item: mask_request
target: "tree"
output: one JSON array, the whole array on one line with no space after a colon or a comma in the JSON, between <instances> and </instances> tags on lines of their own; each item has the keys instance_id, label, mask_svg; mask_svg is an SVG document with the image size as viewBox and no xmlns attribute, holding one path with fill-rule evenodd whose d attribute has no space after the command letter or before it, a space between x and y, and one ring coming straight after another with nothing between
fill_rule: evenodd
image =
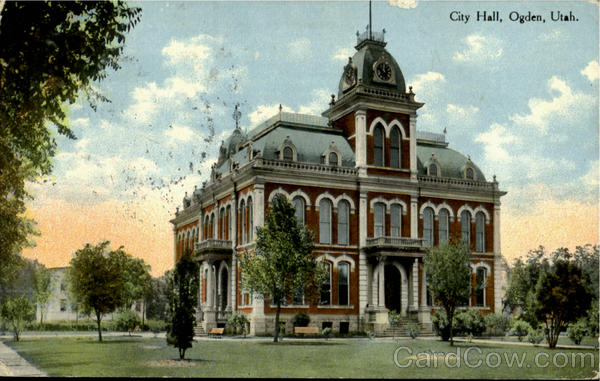
<instances>
[{"instance_id":1,"label":"tree","mask_svg":"<svg viewBox=\"0 0 600 381\"><path fill-rule=\"evenodd\" d=\"M146 307L145 310L147 319L151 319L166 320L169 309L168 279L172 276L172 270L168 270L163 276L151 279L151 285L148 294L146 294L144 301Z\"/></svg>"},{"instance_id":2,"label":"tree","mask_svg":"<svg viewBox=\"0 0 600 381\"><path fill-rule=\"evenodd\" d=\"M447 327L448 331L448 336L453 346L453 320L456 308L467 304L470 296L471 269L469 265L470 259L470 251L468 246L457 240L453 240L448 243L441 246L430 249L424 259L425 266L425 270L428 275L428 280L427 284L432 293L434 300L441 304L446 313L448 323ZM446 334L441 337L445 338Z\"/></svg>"},{"instance_id":3,"label":"tree","mask_svg":"<svg viewBox=\"0 0 600 381\"><path fill-rule=\"evenodd\" d=\"M120 247L116 252L109 249L109 241L105 241L95 245L86 244L84 248L77 251L71 260L67 275L71 291L83 309L92 311L96 317L99 341L102 341L101 321L104 314L115 311L117 307L121 306L123 301L124 275L124 269L123 252Z\"/></svg>"},{"instance_id":4,"label":"tree","mask_svg":"<svg viewBox=\"0 0 600 381\"><path fill-rule=\"evenodd\" d=\"M592 299L592 295L588 287L589 278L575 263L562 259L558 259L549 270L542 273L536 286L534 296L538 302L535 312L539 320L545 323L546 340L550 348L555 348L561 331L567 324L575 321L586 314Z\"/></svg>"},{"instance_id":5,"label":"tree","mask_svg":"<svg viewBox=\"0 0 600 381\"><path fill-rule=\"evenodd\" d=\"M24 295L15 295L6 298L3 302L0 311L2 318L11 326L16 341L19 341L20 337L20 333L23 329L26 322L29 322L35 319L35 307L29 298Z\"/></svg>"},{"instance_id":6,"label":"tree","mask_svg":"<svg viewBox=\"0 0 600 381\"><path fill-rule=\"evenodd\" d=\"M177 263L170 279L170 319L167 331L167 343L179 350L180 361L184 359L186 350L192 346L196 321L195 316L195 308L197 303L199 284L199 263L191 257L191 255L188 251Z\"/></svg>"},{"instance_id":7,"label":"tree","mask_svg":"<svg viewBox=\"0 0 600 381\"><path fill-rule=\"evenodd\" d=\"M276 304L276 313L274 329L274 342L278 342L279 328L279 320L281 304L284 299L292 295L294 291L300 289L310 293L317 289L325 275L325 270L319 266L313 254L313 235L299 224L294 216L295 209L284 196L278 196L274 200L272 205L267 214L264 227L257 227L255 252L251 253L246 252L240 258L240 263L242 274L242 287L262 295L269 294L272 303Z\"/></svg>"},{"instance_id":8,"label":"tree","mask_svg":"<svg viewBox=\"0 0 600 381\"><path fill-rule=\"evenodd\" d=\"M34 300L39 309L40 313L40 324L44 323L43 322L43 318L52 292L52 272L48 269L42 264L36 264L32 285Z\"/></svg>"},{"instance_id":9,"label":"tree","mask_svg":"<svg viewBox=\"0 0 600 381\"><path fill-rule=\"evenodd\" d=\"M126 310L131 308L134 302L142 300L147 294L151 285L150 265L146 264L143 259L127 256L125 257L124 276L123 302L122 307Z\"/></svg>"},{"instance_id":10,"label":"tree","mask_svg":"<svg viewBox=\"0 0 600 381\"><path fill-rule=\"evenodd\" d=\"M75 139L68 123L65 104L75 102L82 89L94 108L96 100L107 100L92 89L91 83L106 77L106 68L119 69L118 58L123 51L126 33L139 21L141 9L136 7L130 8L125 2L117 1L95 2L78 1L68 2L1 2L0 7L0 96L0 248L0 281L18 265L21 249L32 245L29 237L36 232L33 221L22 214L26 211L25 201L32 197L25 188L26 181L40 181L52 171L52 159L56 152L56 133Z\"/></svg>"}]
</instances>

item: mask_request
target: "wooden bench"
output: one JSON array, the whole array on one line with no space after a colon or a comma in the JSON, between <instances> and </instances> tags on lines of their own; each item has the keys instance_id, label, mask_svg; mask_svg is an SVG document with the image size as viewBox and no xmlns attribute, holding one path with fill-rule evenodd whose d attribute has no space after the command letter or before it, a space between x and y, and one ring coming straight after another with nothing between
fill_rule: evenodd
<instances>
[{"instance_id":1,"label":"wooden bench","mask_svg":"<svg viewBox=\"0 0 600 381\"><path fill-rule=\"evenodd\" d=\"M318 328L316 327L294 327L294 334L318 334Z\"/></svg>"},{"instance_id":2,"label":"wooden bench","mask_svg":"<svg viewBox=\"0 0 600 381\"><path fill-rule=\"evenodd\" d=\"M224 330L224 328L213 328L208 332L209 337L217 338L221 338L223 334Z\"/></svg>"}]
</instances>

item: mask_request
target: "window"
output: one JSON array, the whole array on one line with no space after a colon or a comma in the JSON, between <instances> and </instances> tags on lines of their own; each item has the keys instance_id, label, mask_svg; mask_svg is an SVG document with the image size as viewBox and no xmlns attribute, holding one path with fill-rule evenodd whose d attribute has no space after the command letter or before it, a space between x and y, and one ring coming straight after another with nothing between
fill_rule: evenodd
<instances>
[{"instance_id":1,"label":"window","mask_svg":"<svg viewBox=\"0 0 600 381\"><path fill-rule=\"evenodd\" d=\"M393 168L401 168L401 135L400 131L398 127L394 127L391 131L390 136L390 166Z\"/></svg>"},{"instance_id":2,"label":"window","mask_svg":"<svg viewBox=\"0 0 600 381\"><path fill-rule=\"evenodd\" d=\"M319 203L319 242L322 243L331 244L331 201L327 199L323 198Z\"/></svg>"},{"instance_id":3,"label":"window","mask_svg":"<svg viewBox=\"0 0 600 381\"><path fill-rule=\"evenodd\" d=\"M337 166L338 164L338 155L334 152L330 152L329 155L329 165L332 165Z\"/></svg>"},{"instance_id":4,"label":"window","mask_svg":"<svg viewBox=\"0 0 600 381\"><path fill-rule=\"evenodd\" d=\"M323 262L326 268L326 273L327 275L323 281L322 285L321 286L320 305L330 305L331 301L330 302L331 290L331 264L328 262Z\"/></svg>"},{"instance_id":5,"label":"window","mask_svg":"<svg viewBox=\"0 0 600 381\"><path fill-rule=\"evenodd\" d=\"M461 233L462 241L468 245L470 245L470 235L471 217L469 212L465 210L461 214Z\"/></svg>"},{"instance_id":6,"label":"window","mask_svg":"<svg viewBox=\"0 0 600 381\"><path fill-rule=\"evenodd\" d=\"M432 208L426 207L423 213L423 235L424 243L425 247L432 247L434 244L433 227L434 229L434 213Z\"/></svg>"},{"instance_id":7,"label":"window","mask_svg":"<svg viewBox=\"0 0 600 381\"><path fill-rule=\"evenodd\" d=\"M349 264L345 262L338 263L338 305L349 305Z\"/></svg>"},{"instance_id":8,"label":"window","mask_svg":"<svg viewBox=\"0 0 600 381\"><path fill-rule=\"evenodd\" d=\"M468 167L466 170L466 178L469 179L473 180L474 178L474 172L472 168Z\"/></svg>"},{"instance_id":9,"label":"window","mask_svg":"<svg viewBox=\"0 0 600 381\"><path fill-rule=\"evenodd\" d=\"M292 304L295 305L303 305L304 303L304 289L302 288L297 288L299 289L295 289L293 293L293 299Z\"/></svg>"},{"instance_id":10,"label":"window","mask_svg":"<svg viewBox=\"0 0 600 381\"><path fill-rule=\"evenodd\" d=\"M61 299L60 302L60 311L65 312L67 309L67 300L65 299Z\"/></svg>"},{"instance_id":11,"label":"window","mask_svg":"<svg viewBox=\"0 0 600 381\"><path fill-rule=\"evenodd\" d=\"M242 244L245 243L246 220L246 205L244 200L242 200L240 204L241 224L240 240Z\"/></svg>"},{"instance_id":12,"label":"window","mask_svg":"<svg viewBox=\"0 0 600 381\"><path fill-rule=\"evenodd\" d=\"M401 224L402 206L399 204L392 204L390 210L390 235L393 237L402 237L401 230Z\"/></svg>"},{"instance_id":13,"label":"window","mask_svg":"<svg viewBox=\"0 0 600 381\"><path fill-rule=\"evenodd\" d=\"M384 146L385 136L383 127L379 123L375 128L373 133L374 141L374 166L384 166Z\"/></svg>"},{"instance_id":14,"label":"window","mask_svg":"<svg viewBox=\"0 0 600 381\"><path fill-rule=\"evenodd\" d=\"M429 167L429 175L432 176L436 176L438 175L437 170L437 165L435 164L430 164Z\"/></svg>"},{"instance_id":15,"label":"window","mask_svg":"<svg viewBox=\"0 0 600 381\"><path fill-rule=\"evenodd\" d=\"M483 212L479 211L475 216L476 222L476 252L485 252L485 216Z\"/></svg>"},{"instance_id":16,"label":"window","mask_svg":"<svg viewBox=\"0 0 600 381\"><path fill-rule=\"evenodd\" d=\"M374 237L380 237L385 235L385 204L381 203L376 203L374 211Z\"/></svg>"},{"instance_id":17,"label":"window","mask_svg":"<svg viewBox=\"0 0 600 381\"><path fill-rule=\"evenodd\" d=\"M226 215L227 223L227 232L226 239L230 240L232 235L232 231L231 210L231 206L227 206L225 214Z\"/></svg>"},{"instance_id":18,"label":"window","mask_svg":"<svg viewBox=\"0 0 600 381\"><path fill-rule=\"evenodd\" d=\"M439 221L438 230L438 239L440 245L444 244L448 242L449 232L449 212L445 209L441 209L438 217Z\"/></svg>"},{"instance_id":19,"label":"window","mask_svg":"<svg viewBox=\"0 0 600 381\"><path fill-rule=\"evenodd\" d=\"M303 198L299 196L296 196L292 201L292 203L295 209L295 217L298 222L301 226L304 226L305 222L305 203Z\"/></svg>"},{"instance_id":20,"label":"window","mask_svg":"<svg viewBox=\"0 0 600 381\"><path fill-rule=\"evenodd\" d=\"M213 238L214 236L214 230L215 226L214 221L215 217L214 212L212 215L211 213L209 229L210 230L209 234L210 238Z\"/></svg>"},{"instance_id":21,"label":"window","mask_svg":"<svg viewBox=\"0 0 600 381\"><path fill-rule=\"evenodd\" d=\"M209 239L209 217L208 214L205 218L204 222L203 231L203 238L205 241L208 237Z\"/></svg>"},{"instance_id":22,"label":"window","mask_svg":"<svg viewBox=\"0 0 600 381\"><path fill-rule=\"evenodd\" d=\"M285 147L283 153L284 160L292 161L294 157L293 153L293 149L289 147Z\"/></svg>"},{"instance_id":23,"label":"window","mask_svg":"<svg viewBox=\"0 0 600 381\"><path fill-rule=\"evenodd\" d=\"M344 200L341 200L338 205L338 244L342 245L346 245L349 243L348 241L349 231L348 233L349 221L349 211L350 207L348 202Z\"/></svg>"},{"instance_id":24,"label":"window","mask_svg":"<svg viewBox=\"0 0 600 381\"><path fill-rule=\"evenodd\" d=\"M247 206L248 212L248 228L246 242L252 242L253 238L253 205L252 198L248 198Z\"/></svg>"},{"instance_id":25,"label":"window","mask_svg":"<svg viewBox=\"0 0 600 381\"><path fill-rule=\"evenodd\" d=\"M475 289L476 295L476 306L481 307L485 306L485 296L486 278L487 276L485 267L478 267L476 271L476 285Z\"/></svg>"},{"instance_id":26,"label":"window","mask_svg":"<svg viewBox=\"0 0 600 381\"><path fill-rule=\"evenodd\" d=\"M219 239L225 239L225 209L221 207L219 221L220 233Z\"/></svg>"}]
</instances>

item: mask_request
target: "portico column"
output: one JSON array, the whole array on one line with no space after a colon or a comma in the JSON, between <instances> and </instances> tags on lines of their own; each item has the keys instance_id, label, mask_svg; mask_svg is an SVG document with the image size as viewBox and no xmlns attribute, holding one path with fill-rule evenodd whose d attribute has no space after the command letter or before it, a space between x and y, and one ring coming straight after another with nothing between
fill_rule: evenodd
<instances>
[{"instance_id":1,"label":"portico column","mask_svg":"<svg viewBox=\"0 0 600 381\"><path fill-rule=\"evenodd\" d=\"M237 198L235 192L232 197L232 203L230 219L231 230L230 233L230 239L232 243L232 255L230 276L230 280L231 296L230 303L232 311L237 310L237 253L236 249L237 243Z\"/></svg>"},{"instance_id":2,"label":"portico column","mask_svg":"<svg viewBox=\"0 0 600 381\"><path fill-rule=\"evenodd\" d=\"M378 306L381 307L385 307L385 297L384 278L384 274L385 260L383 259L379 261L378 274L379 279L378 286Z\"/></svg>"},{"instance_id":3,"label":"portico column","mask_svg":"<svg viewBox=\"0 0 600 381\"><path fill-rule=\"evenodd\" d=\"M412 306L414 310L418 309L418 258L414 258L411 275L412 275Z\"/></svg>"},{"instance_id":4,"label":"portico column","mask_svg":"<svg viewBox=\"0 0 600 381\"><path fill-rule=\"evenodd\" d=\"M207 299L206 304L207 302L208 309L212 309L214 306L214 300L213 296L214 290L214 280L213 265L213 261L207 261L208 266L208 270L207 275L208 275L206 285L207 283Z\"/></svg>"},{"instance_id":5,"label":"portico column","mask_svg":"<svg viewBox=\"0 0 600 381\"><path fill-rule=\"evenodd\" d=\"M368 277L367 256L364 247L366 246L367 224L367 192L361 191L360 193L358 218L359 222L359 315L363 317L368 301Z\"/></svg>"},{"instance_id":6,"label":"portico column","mask_svg":"<svg viewBox=\"0 0 600 381\"><path fill-rule=\"evenodd\" d=\"M366 110L357 110L354 115L355 115L355 130L356 152L356 166L359 170L359 176L366 176L366 161L367 155L366 132Z\"/></svg>"},{"instance_id":7,"label":"portico column","mask_svg":"<svg viewBox=\"0 0 600 381\"><path fill-rule=\"evenodd\" d=\"M500 201L497 201L494 205L494 217L493 221L494 227L494 237L493 241L494 259L494 312L498 313L502 312L502 301L504 293L502 289L504 285L504 264L502 260L500 238Z\"/></svg>"},{"instance_id":8,"label":"portico column","mask_svg":"<svg viewBox=\"0 0 600 381\"><path fill-rule=\"evenodd\" d=\"M421 307L426 307L427 305L427 290L426 273L424 263L422 266L422 271L421 292Z\"/></svg>"},{"instance_id":9,"label":"portico column","mask_svg":"<svg viewBox=\"0 0 600 381\"><path fill-rule=\"evenodd\" d=\"M410 224L411 238L418 238L418 198L415 196L411 196L410 203Z\"/></svg>"},{"instance_id":10,"label":"portico column","mask_svg":"<svg viewBox=\"0 0 600 381\"><path fill-rule=\"evenodd\" d=\"M410 115L409 121L410 139L410 164L411 180L416 181L417 179L417 150L416 145L417 147L416 140L416 112Z\"/></svg>"}]
</instances>

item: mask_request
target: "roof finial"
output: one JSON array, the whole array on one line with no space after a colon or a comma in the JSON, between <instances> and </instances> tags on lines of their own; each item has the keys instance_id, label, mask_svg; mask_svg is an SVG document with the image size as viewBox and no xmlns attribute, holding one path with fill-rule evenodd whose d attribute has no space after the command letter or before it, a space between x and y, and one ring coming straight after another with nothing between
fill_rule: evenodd
<instances>
[{"instance_id":1,"label":"roof finial","mask_svg":"<svg viewBox=\"0 0 600 381\"><path fill-rule=\"evenodd\" d=\"M448 134L447 133L447 128L445 127L443 131L444 135Z\"/></svg>"},{"instance_id":2,"label":"roof finial","mask_svg":"<svg viewBox=\"0 0 600 381\"><path fill-rule=\"evenodd\" d=\"M280 115L282 111L282 106L283 105L279 104L279 111Z\"/></svg>"},{"instance_id":3,"label":"roof finial","mask_svg":"<svg viewBox=\"0 0 600 381\"><path fill-rule=\"evenodd\" d=\"M235 120L236 126L236 130L239 129L239 121L241 118L241 112L238 110L239 104L235 104L235 109L232 115L234 120Z\"/></svg>"}]
</instances>

